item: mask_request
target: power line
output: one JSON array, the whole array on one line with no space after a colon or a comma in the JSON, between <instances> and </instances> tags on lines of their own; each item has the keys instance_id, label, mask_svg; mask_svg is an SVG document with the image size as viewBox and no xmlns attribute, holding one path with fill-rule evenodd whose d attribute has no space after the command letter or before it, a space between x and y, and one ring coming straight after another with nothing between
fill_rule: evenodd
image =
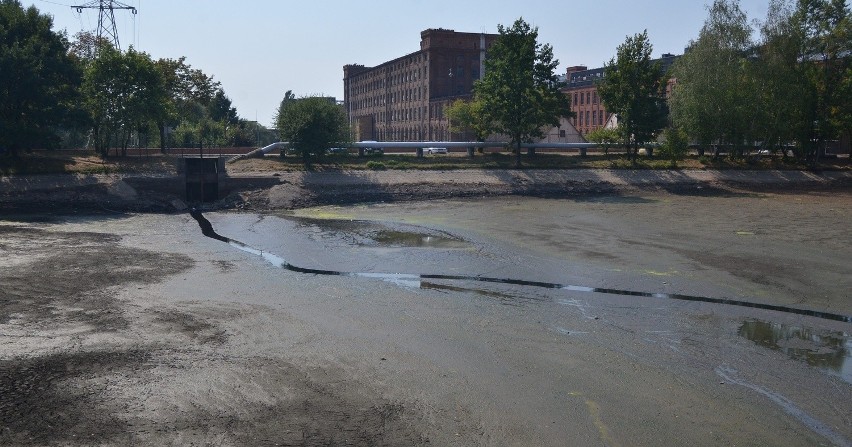
<instances>
[{"instance_id":1,"label":"power line","mask_svg":"<svg viewBox=\"0 0 852 447\"><path fill-rule=\"evenodd\" d=\"M129 10L133 15L137 14L137 8L114 0L94 0L82 5L73 5L70 7L76 9L77 13L81 14L84 9L98 9L99 13L98 20L98 26L96 34L99 41L103 38L111 40L116 48L120 50L120 44L115 22L115 10Z\"/></svg>"},{"instance_id":2,"label":"power line","mask_svg":"<svg viewBox=\"0 0 852 447\"><path fill-rule=\"evenodd\" d=\"M62 3L52 1L48 0L38 0L46 3L48 3L61 6L69 6L69 5Z\"/></svg>"}]
</instances>

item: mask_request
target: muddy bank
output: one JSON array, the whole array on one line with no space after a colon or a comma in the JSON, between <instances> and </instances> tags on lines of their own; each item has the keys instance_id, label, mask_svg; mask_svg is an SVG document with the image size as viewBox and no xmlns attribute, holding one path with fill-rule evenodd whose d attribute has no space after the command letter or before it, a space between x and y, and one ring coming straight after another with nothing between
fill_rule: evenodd
<instances>
[{"instance_id":1,"label":"muddy bank","mask_svg":"<svg viewBox=\"0 0 852 447\"><path fill-rule=\"evenodd\" d=\"M401 202L438 199L507 196L526 196L560 198L593 194L619 194L654 191L695 194L722 195L738 191L791 192L846 190L852 187L852 171L807 172L803 171L706 171L590 170L468 170L446 171L357 171L240 173L222 177L219 201L205 205L209 209L275 210L304 208L319 205L382 202ZM37 212L48 210L56 212L99 212L103 211L158 212L184 211L186 207L184 177L164 174L144 176L100 175L62 175L0 178L0 209L8 213Z\"/></svg>"},{"instance_id":2,"label":"muddy bank","mask_svg":"<svg viewBox=\"0 0 852 447\"><path fill-rule=\"evenodd\" d=\"M767 310L665 299L427 277L410 284L373 278L315 275L276 267L264 258L207 236L189 214L100 214L75 217L48 216L35 220L4 215L0 229L0 445L590 445L848 445L852 432L847 323ZM849 239L845 232L852 196L844 194L736 194L709 197L663 193L648 195L612 194L549 200L514 197L479 201L457 200L304 209L296 213L205 213L212 230L307 267L369 272L438 273L457 276L514 278L624 289L749 299L849 314ZM804 337L785 338L783 332L797 332Z\"/></svg>"},{"instance_id":3,"label":"muddy bank","mask_svg":"<svg viewBox=\"0 0 852 447\"><path fill-rule=\"evenodd\" d=\"M223 318L232 321L259 311L244 307L164 303L162 297L146 290L166 277L197 271L197 260L185 254L156 251L124 244L114 225L115 218L93 218L99 225L82 224L93 231L64 231L61 224L23 222L0 225L0 370L0 445L198 445L416 445L429 444L415 409L386 399L351 379L350 372L330 364L296 362L276 355L248 354L232 347L231 330Z\"/></svg>"}]
</instances>

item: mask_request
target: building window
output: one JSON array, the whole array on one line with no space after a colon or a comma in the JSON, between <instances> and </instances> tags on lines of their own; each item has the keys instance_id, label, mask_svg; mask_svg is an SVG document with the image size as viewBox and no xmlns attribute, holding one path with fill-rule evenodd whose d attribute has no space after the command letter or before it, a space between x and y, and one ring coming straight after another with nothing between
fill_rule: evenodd
<instances>
[{"instance_id":1,"label":"building window","mask_svg":"<svg viewBox=\"0 0 852 447\"><path fill-rule=\"evenodd\" d=\"M586 103L591 104L591 94L590 92L586 92Z\"/></svg>"},{"instance_id":2,"label":"building window","mask_svg":"<svg viewBox=\"0 0 852 447\"><path fill-rule=\"evenodd\" d=\"M593 96L592 96L594 105L595 104L597 104L598 100L597 91L593 92Z\"/></svg>"},{"instance_id":3,"label":"building window","mask_svg":"<svg viewBox=\"0 0 852 447\"><path fill-rule=\"evenodd\" d=\"M580 93L580 104L582 105L584 104L584 100L585 96L584 97L583 93Z\"/></svg>"},{"instance_id":4,"label":"building window","mask_svg":"<svg viewBox=\"0 0 852 447\"><path fill-rule=\"evenodd\" d=\"M573 102L575 106L578 104L578 94L576 93L574 93L574 100Z\"/></svg>"},{"instance_id":5,"label":"building window","mask_svg":"<svg viewBox=\"0 0 852 447\"><path fill-rule=\"evenodd\" d=\"M597 123L597 111L593 111L592 114L592 125L598 124Z\"/></svg>"},{"instance_id":6,"label":"building window","mask_svg":"<svg viewBox=\"0 0 852 447\"><path fill-rule=\"evenodd\" d=\"M567 131L559 129L559 137L561 138L565 138L566 136L566 132Z\"/></svg>"}]
</instances>

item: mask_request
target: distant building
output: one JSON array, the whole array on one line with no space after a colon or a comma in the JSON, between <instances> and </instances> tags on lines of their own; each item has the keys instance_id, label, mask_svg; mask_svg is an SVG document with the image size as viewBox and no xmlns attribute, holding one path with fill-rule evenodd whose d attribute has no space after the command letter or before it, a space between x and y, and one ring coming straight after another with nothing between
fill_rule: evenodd
<instances>
[{"instance_id":1,"label":"distant building","mask_svg":"<svg viewBox=\"0 0 852 447\"><path fill-rule=\"evenodd\" d=\"M344 105L354 130L356 140L399 141L446 141L467 136L450 134L448 120L443 111L446 106L457 99L471 99L473 83L483 75L486 51L499 35L480 33L463 33L441 28L421 31L420 50L372 67L355 64L344 65Z\"/></svg>"},{"instance_id":2,"label":"distant building","mask_svg":"<svg viewBox=\"0 0 852 447\"><path fill-rule=\"evenodd\" d=\"M584 135L595 129L609 125L615 125L617 121L611 112L607 111L598 94L596 83L604 78L604 67L589 69L585 66L573 66L566 69L567 86L562 90L568 95L571 102L571 110L577 114L571 121L575 128ZM678 56L667 53L655 61L660 63L661 74L667 72ZM667 96L671 93L671 89L675 81L671 79L667 86Z\"/></svg>"}]
</instances>

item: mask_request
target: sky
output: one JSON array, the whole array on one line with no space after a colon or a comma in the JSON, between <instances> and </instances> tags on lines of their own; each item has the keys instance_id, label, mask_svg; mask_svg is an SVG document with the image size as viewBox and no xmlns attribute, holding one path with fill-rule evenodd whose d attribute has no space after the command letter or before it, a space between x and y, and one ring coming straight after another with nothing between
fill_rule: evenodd
<instances>
[{"instance_id":1,"label":"sky","mask_svg":"<svg viewBox=\"0 0 852 447\"><path fill-rule=\"evenodd\" d=\"M343 99L343 66L347 64L374 66L419 50L420 32L429 28L443 28L463 32L496 33L498 24L509 26L520 17L539 30L539 42L551 44L562 74L568 66L585 65L591 68L600 67L614 56L616 48L628 36L648 30L654 58L666 53L681 54L689 41L696 38L707 15L707 0L591 0L578 2L534 0L372 0L365 2L342 0L287 1L280 0L124 0L119 2L137 8L137 14L116 10L116 20L121 48L131 45L155 59L186 57L185 62L218 80L241 117L272 127L277 107L288 89L298 97L319 94ZM95 31L98 21L98 9L85 9L80 14L70 5L86 5L93 0L20 0L24 7L32 5L53 18L55 31L65 30L71 39L78 31ZM741 7L750 20L763 20L770 0L740 0Z\"/></svg>"}]
</instances>

